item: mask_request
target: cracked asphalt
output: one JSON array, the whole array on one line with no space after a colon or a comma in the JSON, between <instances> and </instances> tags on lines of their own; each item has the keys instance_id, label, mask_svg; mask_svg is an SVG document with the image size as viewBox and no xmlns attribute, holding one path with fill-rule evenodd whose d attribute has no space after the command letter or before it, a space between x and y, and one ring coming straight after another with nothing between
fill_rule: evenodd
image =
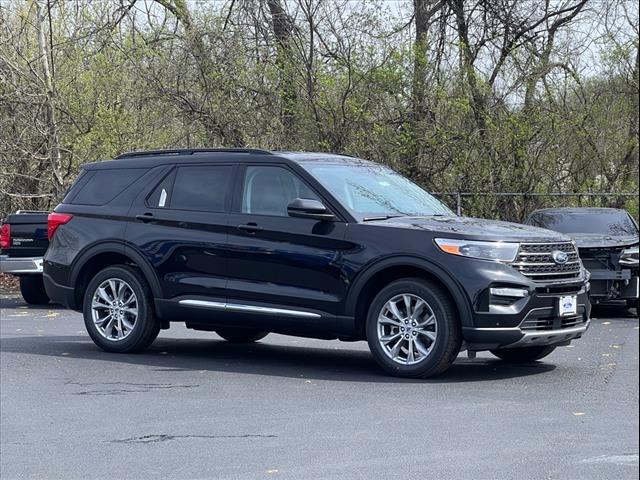
<instances>
[{"instance_id":1,"label":"cracked asphalt","mask_svg":"<svg viewBox=\"0 0 640 480\"><path fill-rule=\"evenodd\" d=\"M615 309L597 311L589 332L569 348L560 348L543 362L516 366L505 364L486 353L471 361L462 354L449 372L433 380L404 380L387 377L378 370L363 343L328 342L273 335L247 347L228 344L212 333L189 331L179 324L164 332L146 353L134 355L107 354L97 349L85 333L81 315L52 306L37 308L27 306L18 298L5 295L0 300L0 475L1 479L44 478L99 479L219 478L232 479L446 479L638 479L638 319Z\"/></svg>"}]
</instances>

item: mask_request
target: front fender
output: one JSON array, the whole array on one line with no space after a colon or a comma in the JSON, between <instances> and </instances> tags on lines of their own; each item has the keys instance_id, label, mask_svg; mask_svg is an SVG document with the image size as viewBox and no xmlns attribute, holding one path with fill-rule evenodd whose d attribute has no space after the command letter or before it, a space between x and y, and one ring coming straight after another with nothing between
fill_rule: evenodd
<instances>
[{"instance_id":1,"label":"front fender","mask_svg":"<svg viewBox=\"0 0 640 480\"><path fill-rule=\"evenodd\" d=\"M399 255L381 259L368 266L356 277L348 291L347 300L345 303L345 315L349 317L355 317L358 299L362 291L368 282L377 274L386 269L397 267L411 267L419 269L436 279L445 286L451 295L455 303L460 315L461 324L464 326L473 326L471 303L461 286L450 274L437 264L427 259L416 256Z\"/></svg>"}]
</instances>

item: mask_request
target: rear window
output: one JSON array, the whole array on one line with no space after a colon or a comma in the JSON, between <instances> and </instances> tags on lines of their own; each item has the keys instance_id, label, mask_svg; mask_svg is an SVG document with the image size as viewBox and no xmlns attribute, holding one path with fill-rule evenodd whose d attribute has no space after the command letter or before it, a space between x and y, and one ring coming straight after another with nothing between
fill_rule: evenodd
<instances>
[{"instance_id":1,"label":"rear window","mask_svg":"<svg viewBox=\"0 0 640 480\"><path fill-rule=\"evenodd\" d=\"M170 208L175 209L218 212L225 212L225 202L228 190L231 184L232 174L232 167L224 165L198 166L178 167L170 201Z\"/></svg>"},{"instance_id":2,"label":"rear window","mask_svg":"<svg viewBox=\"0 0 640 480\"><path fill-rule=\"evenodd\" d=\"M101 170L89 171L83 179L83 184L80 188L79 192L71 199L71 203L75 204L90 205L104 205L112 200L146 172L146 169L114 169L112 170Z\"/></svg>"}]
</instances>

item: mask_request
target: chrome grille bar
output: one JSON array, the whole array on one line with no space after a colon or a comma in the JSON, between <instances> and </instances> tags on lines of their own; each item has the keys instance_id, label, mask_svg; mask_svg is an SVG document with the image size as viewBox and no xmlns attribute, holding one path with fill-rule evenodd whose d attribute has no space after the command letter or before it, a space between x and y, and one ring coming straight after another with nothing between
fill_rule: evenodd
<instances>
[{"instance_id":1,"label":"chrome grille bar","mask_svg":"<svg viewBox=\"0 0 640 480\"><path fill-rule=\"evenodd\" d=\"M547 280L551 281L568 280L579 278L582 265L575 245L571 242L564 242L560 243L522 243L515 260L510 265L524 275L531 278L535 281L543 281ZM557 251L564 252L567 256L567 262L560 264L554 261L553 253Z\"/></svg>"}]
</instances>

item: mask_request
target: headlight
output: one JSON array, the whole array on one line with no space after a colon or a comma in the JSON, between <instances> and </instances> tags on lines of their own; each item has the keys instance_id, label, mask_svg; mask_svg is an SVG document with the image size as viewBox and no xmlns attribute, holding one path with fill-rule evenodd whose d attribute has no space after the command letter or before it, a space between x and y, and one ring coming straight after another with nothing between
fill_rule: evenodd
<instances>
[{"instance_id":1,"label":"headlight","mask_svg":"<svg viewBox=\"0 0 640 480\"><path fill-rule=\"evenodd\" d=\"M439 238L434 241L443 252L455 255L490 260L505 262L512 262L516 257L519 247L519 243L501 242L492 242L450 239L443 239Z\"/></svg>"},{"instance_id":2,"label":"headlight","mask_svg":"<svg viewBox=\"0 0 640 480\"><path fill-rule=\"evenodd\" d=\"M619 263L626 266L637 266L639 263L639 249L638 245L633 247L629 248L622 251Z\"/></svg>"}]
</instances>

